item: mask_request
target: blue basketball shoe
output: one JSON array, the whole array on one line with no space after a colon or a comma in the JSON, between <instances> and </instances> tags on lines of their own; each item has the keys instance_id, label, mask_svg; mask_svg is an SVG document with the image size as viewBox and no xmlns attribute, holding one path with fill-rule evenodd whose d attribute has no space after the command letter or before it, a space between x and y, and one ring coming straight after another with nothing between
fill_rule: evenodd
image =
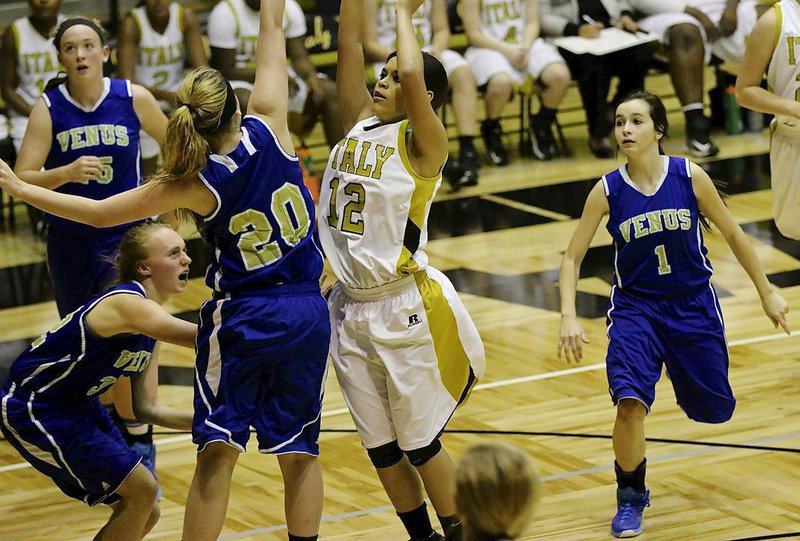
<instances>
[{"instance_id":1,"label":"blue basketball shoe","mask_svg":"<svg viewBox=\"0 0 800 541\"><path fill-rule=\"evenodd\" d=\"M643 493L636 491L634 488L628 487L623 489L617 489L617 503L618 509L616 514L611 523L611 533L614 537L621 538L628 538L637 536L643 532L643 510L650 505L649 498L649 489Z\"/></svg>"}]
</instances>

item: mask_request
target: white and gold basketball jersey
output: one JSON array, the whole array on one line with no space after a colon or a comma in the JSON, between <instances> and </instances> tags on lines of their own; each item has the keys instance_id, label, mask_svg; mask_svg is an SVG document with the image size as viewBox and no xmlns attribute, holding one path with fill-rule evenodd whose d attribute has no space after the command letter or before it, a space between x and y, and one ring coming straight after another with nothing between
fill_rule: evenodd
<instances>
[{"instance_id":1,"label":"white and gold basketball jersey","mask_svg":"<svg viewBox=\"0 0 800 541\"><path fill-rule=\"evenodd\" d=\"M34 28L28 17L22 17L14 22L11 27L16 45L17 55L17 74L19 82L16 91L31 107L41 95L46 84L50 79L56 76L59 70L59 62L57 56L57 51L51 39L43 36ZM60 14L57 19L57 25L61 23L66 17Z\"/></svg>"},{"instance_id":2,"label":"white and gold basketball jersey","mask_svg":"<svg viewBox=\"0 0 800 541\"><path fill-rule=\"evenodd\" d=\"M780 31L777 35L775 48L768 68L767 77L768 84L772 92L783 98L800 101L800 4L795 0L785 0L776 4L777 21ZM796 120L791 122L796 124Z\"/></svg>"},{"instance_id":3,"label":"white and gold basketball jersey","mask_svg":"<svg viewBox=\"0 0 800 541\"><path fill-rule=\"evenodd\" d=\"M397 0L381 0L378 6L377 35L379 43L387 48L396 49L396 12ZM432 40L432 29L430 20L431 14L432 4L431 0L426 0L415 12L412 18L412 23L420 47L424 48L430 45Z\"/></svg>"},{"instance_id":4,"label":"white and gold basketball jersey","mask_svg":"<svg viewBox=\"0 0 800 541\"><path fill-rule=\"evenodd\" d=\"M259 14L257 10L253 10L242 0L223 0L229 7L233 15L236 35L239 41L235 57L235 67L240 68L255 68L257 41L259 26ZM306 24L302 9L295 0L286 0L283 21L283 30L286 38L293 38L306 33ZM294 71L290 68L290 76L294 76Z\"/></svg>"},{"instance_id":5,"label":"white and gold basketball jersey","mask_svg":"<svg viewBox=\"0 0 800 541\"><path fill-rule=\"evenodd\" d=\"M510 44L522 44L527 1L523 0L480 0L480 15L481 31L491 37Z\"/></svg>"},{"instance_id":6,"label":"white and gold basketball jersey","mask_svg":"<svg viewBox=\"0 0 800 541\"><path fill-rule=\"evenodd\" d=\"M169 9L169 21L163 34L154 30L147 16L145 6L137 7L130 12L140 31L140 39L138 49L136 72L136 82L150 88L158 88L175 92L182 82L185 56L183 9L177 2L171 2Z\"/></svg>"},{"instance_id":7,"label":"white and gold basketball jersey","mask_svg":"<svg viewBox=\"0 0 800 541\"><path fill-rule=\"evenodd\" d=\"M412 171L406 149L407 120L383 125L375 116L357 123L331 153L321 187L318 224L320 237L325 254L338 280L352 289L373 288L405 277L428 266L424 248L428 240L427 220L433 198L441 183L441 174L431 178L421 177Z\"/></svg>"}]
</instances>

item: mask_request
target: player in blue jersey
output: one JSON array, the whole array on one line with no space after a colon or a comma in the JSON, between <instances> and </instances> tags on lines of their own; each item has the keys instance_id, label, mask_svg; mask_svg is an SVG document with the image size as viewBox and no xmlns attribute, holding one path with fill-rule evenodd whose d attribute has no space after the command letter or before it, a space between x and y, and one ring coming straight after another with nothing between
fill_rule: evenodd
<instances>
[{"instance_id":1,"label":"player in blue jersey","mask_svg":"<svg viewBox=\"0 0 800 541\"><path fill-rule=\"evenodd\" d=\"M139 138L140 127L159 141L163 140L167 121L154 98L147 89L124 80L103 78L103 65L110 55L103 29L93 20L74 17L63 20L56 29L53 41L65 75L50 80L42 96L34 105L16 164L16 172L26 181L61 192L101 199L138 186L142 177ZM107 228L95 228L54 216L48 216L47 241L47 261L55 292L56 305L61 317L66 316L104 288L114 278L113 257L122 237L131 224ZM130 445L142 456L150 469L155 472L155 448L152 443L151 428L135 419L131 409L129 380L124 377L106 396L112 394L121 427Z\"/></svg>"},{"instance_id":2,"label":"player in blue jersey","mask_svg":"<svg viewBox=\"0 0 800 541\"><path fill-rule=\"evenodd\" d=\"M167 121L154 98L145 88L127 81L103 78L103 65L110 53L102 30L92 19L70 18L58 25L53 41L66 75L51 80L42 96L34 105L15 167L17 174L25 181L61 192L99 199L137 187L141 179L141 160L139 146L139 127L163 141ZM53 281L59 314L63 317L102 289L113 276L112 256L129 224L111 228L98 229L50 215L47 242L48 265Z\"/></svg>"},{"instance_id":3,"label":"player in blue jersey","mask_svg":"<svg viewBox=\"0 0 800 541\"><path fill-rule=\"evenodd\" d=\"M314 228L314 203L304 183L287 124L288 84L282 25L283 0L262 0L255 84L244 120L230 84L215 69L201 68L190 73L177 92L178 107L170 119L164 143L164 169L142 187L99 201L57 193L24 183L0 163L0 186L12 195L52 213L96 226L109 226L183 208L192 214L215 254L205 279L214 296L202 306L198 342L193 435L199 449L197 466L187 501L183 538L194 541L217 538L224 522L233 469L249 438L250 425L256 429L260 452L276 454L284 477L286 517L290 540L316 539L322 510L322 477L317 458L322 396L330 336L328 308L317 283L322 271L322 258Z\"/></svg>"},{"instance_id":4,"label":"player in blue jersey","mask_svg":"<svg viewBox=\"0 0 800 541\"><path fill-rule=\"evenodd\" d=\"M616 109L615 135L618 146L627 157L627 165L605 175L589 194L580 220L563 260L560 279L561 327L558 354L564 353L568 362L583 360L582 344L588 342L576 315L575 297L580 265L604 215L608 215L607 228L613 239L615 251L615 273L607 319L609 342L606 361L609 387L617 412L613 433L618 509L610 530L615 537L631 537L641 533L643 508L649 505L649 493L645 485L645 449L644 420L654 401L656 384L665 364L678 402L689 418L698 422L721 423L731 418L736 403L728 381L728 352L720 306L710 280L712 273L701 229L707 218L717 227L757 289L766 315L787 332L787 303L771 286L749 241L723 203L710 177L697 165L683 158L663 156L659 141L667 135L668 123L664 106L658 97L640 90L626 97Z\"/></svg>"},{"instance_id":5,"label":"player in blue jersey","mask_svg":"<svg viewBox=\"0 0 800 541\"><path fill-rule=\"evenodd\" d=\"M35 468L52 479L65 494L93 506L100 503L110 504L115 511L95 538L101 540L140 540L154 526L160 513L156 500L157 482L129 447L98 399L98 395L121 376L130 376L133 384L135 413L144 421L186 431L191 425L191 414L161 405L146 383L157 371L158 339L193 349L197 326L171 316L160 306L171 297L186 290L190 260L181 237L165 224L148 222L131 229L123 239L117 260L119 275L116 285L71 313L49 331L37 339L11 366L8 378L0 391L3 414L0 429L11 445Z\"/></svg>"}]
</instances>

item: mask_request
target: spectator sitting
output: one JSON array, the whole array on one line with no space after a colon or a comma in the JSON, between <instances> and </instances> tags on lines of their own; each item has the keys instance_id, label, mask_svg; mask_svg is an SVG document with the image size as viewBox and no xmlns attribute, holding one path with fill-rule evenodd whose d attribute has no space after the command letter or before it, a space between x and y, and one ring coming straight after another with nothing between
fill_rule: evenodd
<instances>
[{"instance_id":1,"label":"spectator sitting","mask_svg":"<svg viewBox=\"0 0 800 541\"><path fill-rule=\"evenodd\" d=\"M17 153L19 152L28 122L28 118L36 101L40 97L47 82L58 74L59 64L56 48L50 38L51 31L67 17L59 13L61 1L29 0L30 15L16 20L5 32L0 49L0 92L9 109L10 133Z\"/></svg>"},{"instance_id":2,"label":"spectator sitting","mask_svg":"<svg viewBox=\"0 0 800 541\"><path fill-rule=\"evenodd\" d=\"M291 62L289 69L289 123L291 131L302 138L308 134L321 114L327 143L331 147L340 141L344 135L339 117L334 82L318 74L307 53L304 42L307 29L304 13L296 0L287 0L284 15L284 33L286 37L287 56ZM260 0L227 0L217 3L208 16L208 35L211 48L211 66L219 70L230 82L235 91L242 110L246 110L255 75L255 56L259 21L258 12Z\"/></svg>"},{"instance_id":3,"label":"spectator sitting","mask_svg":"<svg viewBox=\"0 0 800 541\"><path fill-rule=\"evenodd\" d=\"M650 44L643 44L600 56L589 54L577 54L561 49L561 53L576 78L586 114L589 132L589 146L594 155L600 158L611 158L614 153L609 139L616 105L621 98L632 91L643 88L645 78L652 56L652 50ZM603 28L614 26L633 33L639 29L626 0L544 0L542 4L542 33L548 36L578 36L589 39L596 38ZM612 76L617 76L619 80L615 96L608 103L608 97Z\"/></svg>"},{"instance_id":4,"label":"spectator sitting","mask_svg":"<svg viewBox=\"0 0 800 541\"><path fill-rule=\"evenodd\" d=\"M165 114L175 109L175 93L184 76L184 68L187 64L193 68L207 65L208 61L203 47L201 30L196 16L192 10L170 0L141 0L136 7L124 17L118 36L117 73L119 78L130 80L147 88L159 102ZM159 145L145 133L141 131L140 138L145 176L155 172L157 157L160 150Z\"/></svg>"},{"instance_id":5,"label":"spectator sitting","mask_svg":"<svg viewBox=\"0 0 800 541\"><path fill-rule=\"evenodd\" d=\"M569 70L555 48L539 37L539 0L507 0L498 11L498 5L478 0L461 0L463 25L470 44L465 56L473 71L479 88L485 88L486 119L480 127L489 161L494 165L503 165L508 162L507 153L502 142L502 131L499 118L505 105L511 99L514 86L523 84L531 79L545 88L541 94L542 106L537 114L531 115L530 122L534 156L546 160L553 158L557 152L552 131L557 109L566 94L571 78Z\"/></svg>"}]
</instances>

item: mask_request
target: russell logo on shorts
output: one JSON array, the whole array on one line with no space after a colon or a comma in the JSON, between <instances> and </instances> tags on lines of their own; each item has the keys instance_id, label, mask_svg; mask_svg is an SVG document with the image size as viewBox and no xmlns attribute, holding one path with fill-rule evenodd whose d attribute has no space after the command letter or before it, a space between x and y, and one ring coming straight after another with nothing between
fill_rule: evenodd
<instances>
[{"instance_id":1,"label":"russell logo on shorts","mask_svg":"<svg viewBox=\"0 0 800 541\"><path fill-rule=\"evenodd\" d=\"M417 325L421 323L421 321L418 316L417 314L413 314L408 317L408 328L410 328Z\"/></svg>"}]
</instances>

